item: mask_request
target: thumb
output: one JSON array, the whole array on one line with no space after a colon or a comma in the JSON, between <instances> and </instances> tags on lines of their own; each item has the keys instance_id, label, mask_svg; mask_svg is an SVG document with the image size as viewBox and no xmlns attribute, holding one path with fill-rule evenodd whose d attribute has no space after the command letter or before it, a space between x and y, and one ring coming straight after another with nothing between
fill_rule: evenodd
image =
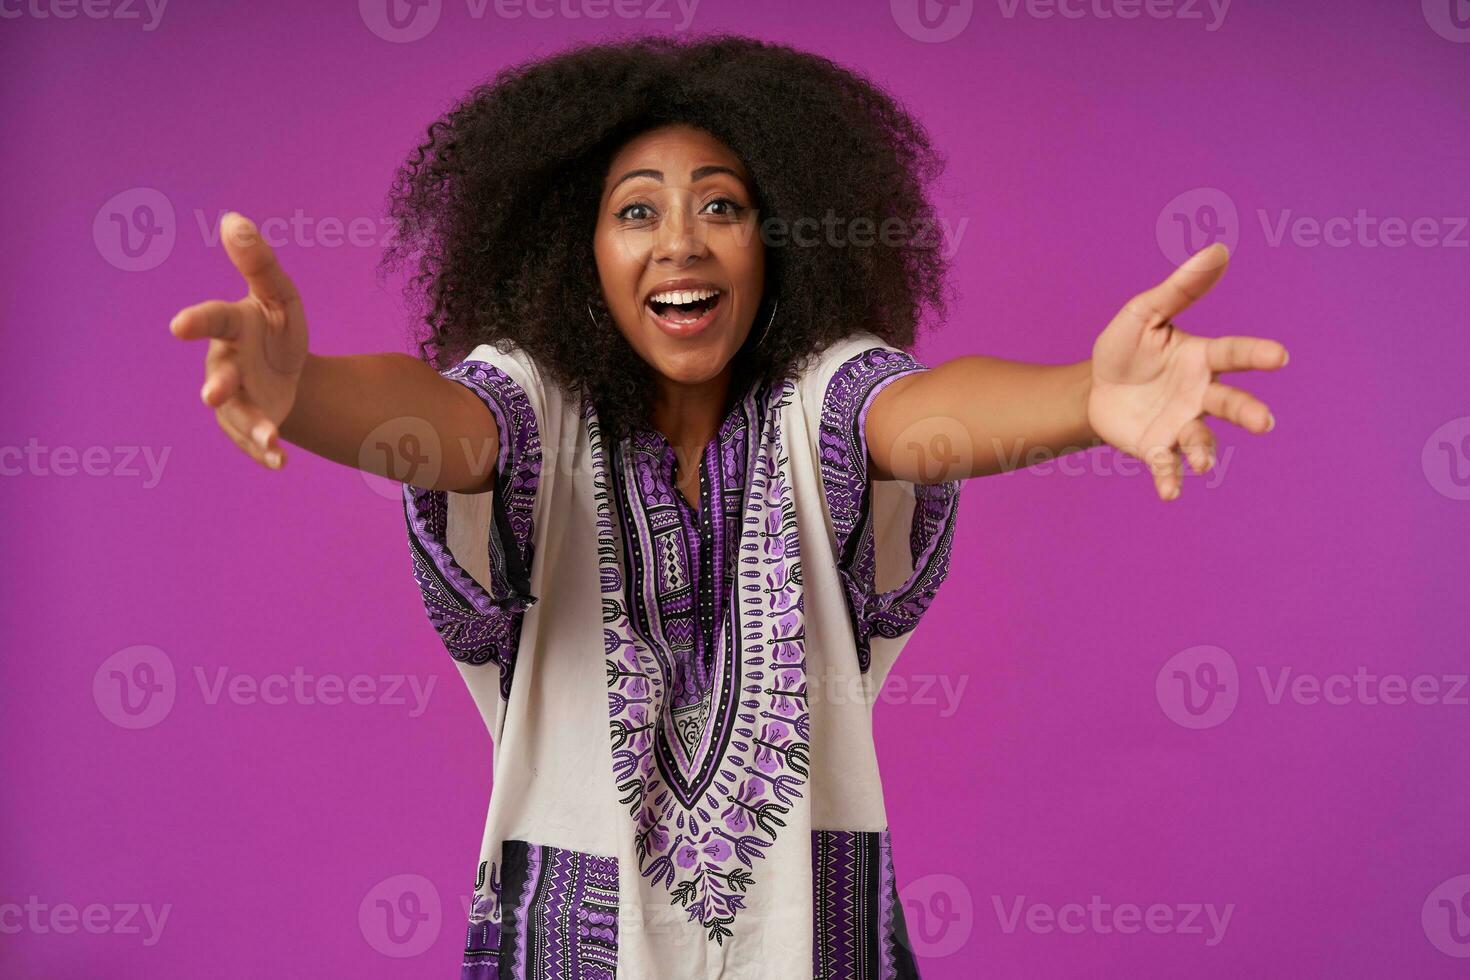
<instances>
[{"instance_id":1,"label":"thumb","mask_svg":"<svg viewBox=\"0 0 1470 980\"><path fill-rule=\"evenodd\" d=\"M245 280L252 294L259 299L285 305L298 299L294 284L281 267L273 250L250 219L235 211L228 211L221 219L221 238L229 258Z\"/></svg>"},{"instance_id":2,"label":"thumb","mask_svg":"<svg viewBox=\"0 0 1470 980\"><path fill-rule=\"evenodd\" d=\"M1225 275L1229 262L1229 251L1223 243L1216 243L1195 253L1177 268L1160 284L1140 295L1134 302L1150 311L1170 318L1181 313L1211 289Z\"/></svg>"},{"instance_id":3,"label":"thumb","mask_svg":"<svg viewBox=\"0 0 1470 980\"><path fill-rule=\"evenodd\" d=\"M1112 346L1118 351L1133 351L1142 338L1150 331L1164 326L1210 289L1224 274L1228 265L1229 253L1224 244L1216 243L1192 255L1162 282L1130 299L1104 332Z\"/></svg>"}]
</instances>

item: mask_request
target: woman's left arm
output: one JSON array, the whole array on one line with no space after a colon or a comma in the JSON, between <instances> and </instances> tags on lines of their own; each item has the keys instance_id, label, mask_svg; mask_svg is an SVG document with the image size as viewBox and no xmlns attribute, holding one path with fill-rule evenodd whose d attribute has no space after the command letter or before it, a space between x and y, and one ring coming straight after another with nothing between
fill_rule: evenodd
<instances>
[{"instance_id":1,"label":"woman's left arm","mask_svg":"<svg viewBox=\"0 0 1470 980\"><path fill-rule=\"evenodd\" d=\"M1110 444L1148 463L1159 497L1169 501L1180 494L1182 450L1197 473L1214 465L1214 435L1201 418L1215 415L1260 435L1275 424L1267 407L1252 395L1216 380L1220 372L1278 369L1287 363L1287 351L1277 340L1242 336L1206 338L1184 333L1171 321L1223 277L1229 258L1224 246L1214 245L1194 255L1161 284L1132 298L1097 337L1090 360L1062 365L1038 365L984 356L965 356L895 379L874 396L866 421L871 477L929 484L997 473L1100 445Z\"/></svg>"}]
</instances>

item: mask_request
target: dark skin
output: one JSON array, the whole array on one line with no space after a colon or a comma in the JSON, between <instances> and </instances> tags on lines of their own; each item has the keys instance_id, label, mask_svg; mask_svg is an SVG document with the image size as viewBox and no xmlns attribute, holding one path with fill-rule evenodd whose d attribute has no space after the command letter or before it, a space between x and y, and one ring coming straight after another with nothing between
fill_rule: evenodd
<instances>
[{"instance_id":1,"label":"dark skin","mask_svg":"<svg viewBox=\"0 0 1470 980\"><path fill-rule=\"evenodd\" d=\"M978 355L960 357L891 383L874 398L866 423L871 479L931 483L1003 472L1025 451L1057 456L1108 443L1148 463L1160 499L1173 500L1181 490L1181 454L1202 474L1214 465L1215 438L1202 416L1212 414L1260 435L1275 425L1268 408L1252 395L1216 380L1220 372L1276 369L1286 364L1286 348L1274 340L1245 336L1206 338L1188 334L1171 322L1223 277L1229 257L1218 244L1197 254L1160 284L1133 297L1099 335L1089 359L1062 365L1038 365ZM595 248L603 294L622 334L659 376L653 423L673 444L680 462L678 488L697 508L700 458L724 414L729 392L730 360L749 334L763 286L764 248L753 211L714 215L708 208L722 197L748 207L753 198L744 169L730 149L696 127L668 126L645 133L624 145L609 167L596 233ZM658 283L685 275L730 288L734 303L718 312L714 325L692 338L671 337L657 327L640 300ZM658 173L626 179L631 170Z\"/></svg>"},{"instance_id":2,"label":"dark skin","mask_svg":"<svg viewBox=\"0 0 1470 980\"><path fill-rule=\"evenodd\" d=\"M1252 336L1203 337L1187 333L1172 322L1223 277L1229 256L1218 243L1196 254L1161 283L1133 296L1097 337L1088 360L1049 366L969 354L896 379L873 398L866 425L870 479L931 484L998 473L1010 468L1106 443L1146 462L1161 500L1175 500L1181 488L1182 455L1198 473L1214 467L1215 439L1203 416L1217 416L1258 435L1275 426L1267 406L1247 392L1217 380L1220 373L1281 368L1288 354L1278 341ZM209 340L201 398L240 449L270 469L284 465L283 439L337 462L420 487L478 494L493 486L498 439L495 422L473 393L405 353L323 356L310 353L304 305L296 289L251 221L231 211L220 224L225 249L249 290L241 300L209 300L180 310L169 327L180 340ZM764 287L766 256L748 173L733 152L703 130L681 125L647 131L621 147L606 177L593 244L602 292L619 330L657 376L651 423L676 451L678 491L698 509L701 460L730 404L733 358L751 332ZM675 279L697 279L722 292L707 328L686 337L659 325L644 300ZM419 438L422 451L409 461L384 452L404 432Z\"/></svg>"},{"instance_id":3,"label":"dark skin","mask_svg":"<svg viewBox=\"0 0 1470 980\"><path fill-rule=\"evenodd\" d=\"M754 197L744 165L730 150L707 133L689 126L669 126L643 133L622 147L611 162L599 208L594 245L602 294L618 328L641 358L656 370L657 387L650 424L667 438L677 457L677 487L692 507L699 508L700 461L730 405L731 361L751 331L764 286L765 245L757 231ZM657 325L644 299L668 281L686 278L705 280L723 291L711 325L693 337L673 337Z\"/></svg>"}]
</instances>

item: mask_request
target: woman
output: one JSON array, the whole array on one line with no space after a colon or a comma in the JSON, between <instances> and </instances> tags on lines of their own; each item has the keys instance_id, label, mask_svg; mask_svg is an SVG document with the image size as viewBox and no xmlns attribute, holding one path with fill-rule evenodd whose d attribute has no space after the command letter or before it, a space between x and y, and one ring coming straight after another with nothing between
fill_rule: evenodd
<instances>
[{"instance_id":1,"label":"woman","mask_svg":"<svg viewBox=\"0 0 1470 980\"><path fill-rule=\"evenodd\" d=\"M917 977L895 886L892 847L872 740L871 703L946 574L961 481L1105 442L1147 461L1162 499L1178 496L1181 450L1201 473L1212 465L1214 440L1201 416L1212 413L1260 434L1273 423L1258 399L1214 380L1220 372L1281 367L1287 353L1270 339L1188 336L1171 321L1224 274L1224 249L1200 252L1159 286L1136 295L1098 336L1090 359L1056 367L964 356L928 369L907 353L925 316L943 314L946 261L926 187L940 166L923 128L876 85L816 55L741 37L643 39L580 48L502 71L438 120L398 174L391 205L402 234L384 258L390 267L412 261L427 328L418 360L405 355L311 356L299 293L246 218L227 214L222 233L250 294L186 307L170 325L180 339L210 338L202 398L240 449L272 469L282 465L281 441L402 482L415 575L431 620L477 701L493 738L494 787L479 862L463 977Z\"/></svg>"}]
</instances>

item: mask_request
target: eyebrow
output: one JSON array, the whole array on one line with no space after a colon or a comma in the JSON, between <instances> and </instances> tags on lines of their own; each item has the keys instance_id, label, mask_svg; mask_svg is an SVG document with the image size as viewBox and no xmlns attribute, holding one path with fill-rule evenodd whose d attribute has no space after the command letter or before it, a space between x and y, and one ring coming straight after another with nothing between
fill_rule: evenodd
<instances>
[{"instance_id":1,"label":"eyebrow","mask_svg":"<svg viewBox=\"0 0 1470 980\"><path fill-rule=\"evenodd\" d=\"M729 174L744 183L743 178L732 168L721 165L708 165L694 170L691 174L691 182L697 182L709 176L720 173ZM621 176L611 190L615 191L618 186L629 180L640 177L649 177L662 183L664 179L663 172L656 170L644 168L629 171Z\"/></svg>"}]
</instances>

